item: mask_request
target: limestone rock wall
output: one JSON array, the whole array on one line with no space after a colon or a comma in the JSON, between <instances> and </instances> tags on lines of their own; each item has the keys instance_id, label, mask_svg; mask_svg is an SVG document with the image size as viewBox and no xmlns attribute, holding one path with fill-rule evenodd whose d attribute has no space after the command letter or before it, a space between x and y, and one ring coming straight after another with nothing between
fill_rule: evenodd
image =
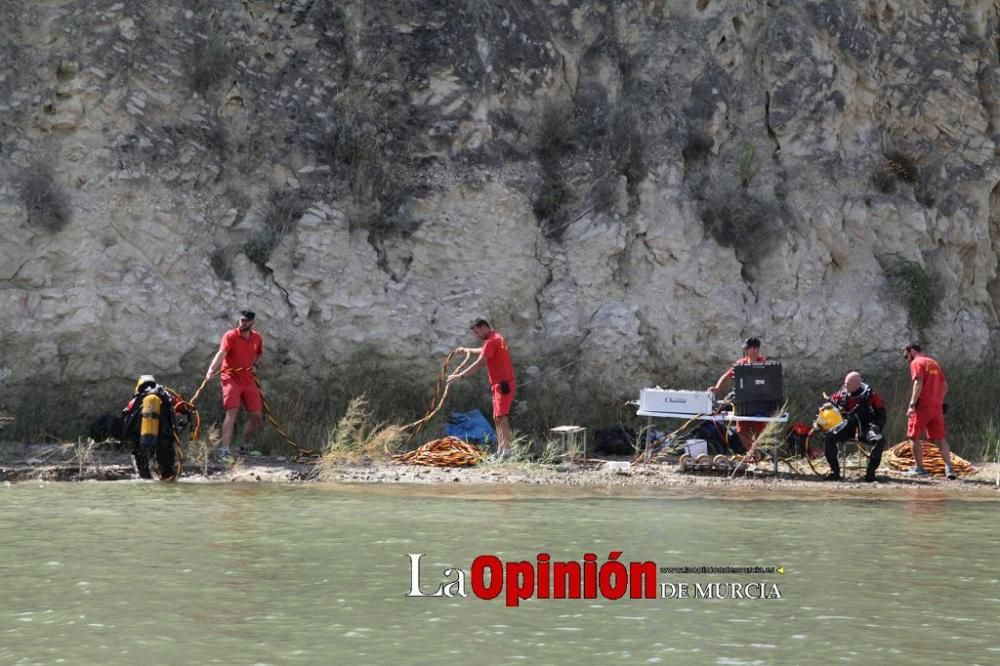
<instances>
[{"instance_id":1,"label":"limestone rock wall","mask_svg":"<svg viewBox=\"0 0 1000 666\"><path fill-rule=\"evenodd\" d=\"M518 365L544 378L550 359L625 390L680 375L714 379L747 334L763 336L766 352L800 368L883 362L904 339L923 336L939 351L981 356L997 327L1000 202L996 148L1000 103L997 2L980 0L614 0L466 0L268 1L6 0L0 13L0 388L9 398L37 384L118 384L142 371L197 379L238 308L256 309L274 375L322 377L354 355L368 353L431 367L447 350L468 340L470 317L489 316L511 341Z\"/></svg>"}]
</instances>

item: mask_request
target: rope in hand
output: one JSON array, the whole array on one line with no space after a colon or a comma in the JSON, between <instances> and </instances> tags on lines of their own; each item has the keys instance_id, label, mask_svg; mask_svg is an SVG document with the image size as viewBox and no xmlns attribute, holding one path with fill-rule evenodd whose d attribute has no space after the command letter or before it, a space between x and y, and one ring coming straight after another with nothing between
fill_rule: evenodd
<instances>
[{"instance_id":1,"label":"rope in hand","mask_svg":"<svg viewBox=\"0 0 1000 666\"><path fill-rule=\"evenodd\" d=\"M411 431L404 444L409 442L420 430L424 425L440 412L446 400L450 387L447 382L448 368L454 357L460 353L464 354L463 360L451 374L462 372L472 355L468 350L463 349L460 351L456 350L451 352L446 356L439 372L434 397L431 402L430 410L423 418L401 427L401 431Z\"/></svg>"},{"instance_id":2,"label":"rope in hand","mask_svg":"<svg viewBox=\"0 0 1000 666\"><path fill-rule=\"evenodd\" d=\"M486 455L481 449L458 438L449 436L425 443L416 450L395 455L393 459L395 463L442 467L451 467L468 466L478 464ZM440 369L434 394L429 411L424 417L401 427L400 432L410 432L403 444L409 443L422 427L441 411L447 398L450 386L446 379L449 375L448 369L457 354L464 354L464 357L452 374L460 372L465 369L471 357L470 351L463 349L450 352L445 358Z\"/></svg>"},{"instance_id":3,"label":"rope in hand","mask_svg":"<svg viewBox=\"0 0 1000 666\"><path fill-rule=\"evenodd\" d=\"M308 457L313 458L320 456L322 452L298 445L287 433L274 416L268 402L265 397L260 380L257 376L253 367L227 368L218 370L211 375L207 375L188 403L193 408L195 402L211 379L224 373L231 374L238 372L249 372L253 375L255 383L261 396L264 415L277 434L296 452L292 459L296 462Z\"/></svg>"}]
</instances>

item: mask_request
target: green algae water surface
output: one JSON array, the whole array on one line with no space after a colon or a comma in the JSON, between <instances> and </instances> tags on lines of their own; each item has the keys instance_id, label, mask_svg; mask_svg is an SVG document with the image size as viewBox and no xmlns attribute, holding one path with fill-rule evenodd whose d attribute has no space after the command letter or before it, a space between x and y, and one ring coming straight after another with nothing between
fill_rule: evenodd
<instances>
[{"instance_id":1,"label":"green algae water surface","mask_svg":"<svg viewBox=\"0 0 1000 666\"><path fill-rule=\"evenodd\" d=\"M500 487L476 489L139 483L18 484L0 489L0 664L719 664L904 664L997 663L1000 657L1000 541L994 535L998 503L948 500L920 494L894 501L780 499L737 501L718 497L618 496ZM503 594L489 601L477 598L467 577L479 555L537 566L540 552L556 561L582 563L586 553L596 553L598 566L619 550L621 562L656 562L657 598L539 599L537 592L509 607ZM757 573L681 573L680 567L747 567ZM419 596L413 596L414 555L419 555ZM444 586L452 596L431 596Z\"/></svg>"}]
</instances>

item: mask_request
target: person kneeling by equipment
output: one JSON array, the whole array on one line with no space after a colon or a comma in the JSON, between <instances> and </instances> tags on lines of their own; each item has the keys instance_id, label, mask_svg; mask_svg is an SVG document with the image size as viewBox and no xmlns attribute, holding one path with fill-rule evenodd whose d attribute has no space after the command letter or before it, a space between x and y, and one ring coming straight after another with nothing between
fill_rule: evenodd
<instances>
[{"instance_id":1,"label":"person kneeling by equipment","mask_svg":"<svg viewBox=\"0 0 1000 666\"><path fill-rule=\"evenodd\" d=\"M141 375L137 381L135 393L123 411L122 440L131 445L137 471L141 478L151 479L150 460L154 461L160 480L175 480L179 473L179 469L176 445L178 438L176 429L178 425L175 409L180 403L169 390L159 385L152 375Z\"/></svg>"},{"instance_id":2,"label":"person kneeling by equipment","mask_svg":"<svg viewBox=\"0 0 1000 666\"><path fill-rule=\"evenodd\" d=\"M822 407L814 427L824 432L825 456L832 470L824 479L829 480L842 480L838 457L838 444L854 437L873 446L869 456L865 478L865 482L874 482L876 470L880 464L885 444L883 430L886 420L886 411L881 396L862 380L860 373L852 371L846 375L843 387L831 396L828 403Z\"/></svg>"}]
</instances>

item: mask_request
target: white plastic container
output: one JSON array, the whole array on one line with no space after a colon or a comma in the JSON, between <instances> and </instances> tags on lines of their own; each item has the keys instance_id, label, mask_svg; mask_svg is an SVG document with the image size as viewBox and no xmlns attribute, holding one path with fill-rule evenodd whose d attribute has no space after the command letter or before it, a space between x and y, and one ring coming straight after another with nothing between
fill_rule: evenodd
<instances>
[{"instance_id":1,"label":"white plastic container","mask_svg":"<svg viewBox=\"0 0 1000 666\"><path fill-rule=\"evenodd\" d=\"M707 455L708 451L708 444L707 440L701 439L689 439L684 444L685 453L692 457L696 457L700 455Z\"/></svg>"},{"instance_id":2,"label":"white plastic container","mask_svg":"<svg viewBox=\"0 0 1000 666\"><path fill-rule=\"evenodd\" d=\"M645 388L640 390L639 411L651 414L679 414L692 416L712 413L714 405L714 396L709 391L692 391L655 388Z\"/></svg>"}]
</instances>

